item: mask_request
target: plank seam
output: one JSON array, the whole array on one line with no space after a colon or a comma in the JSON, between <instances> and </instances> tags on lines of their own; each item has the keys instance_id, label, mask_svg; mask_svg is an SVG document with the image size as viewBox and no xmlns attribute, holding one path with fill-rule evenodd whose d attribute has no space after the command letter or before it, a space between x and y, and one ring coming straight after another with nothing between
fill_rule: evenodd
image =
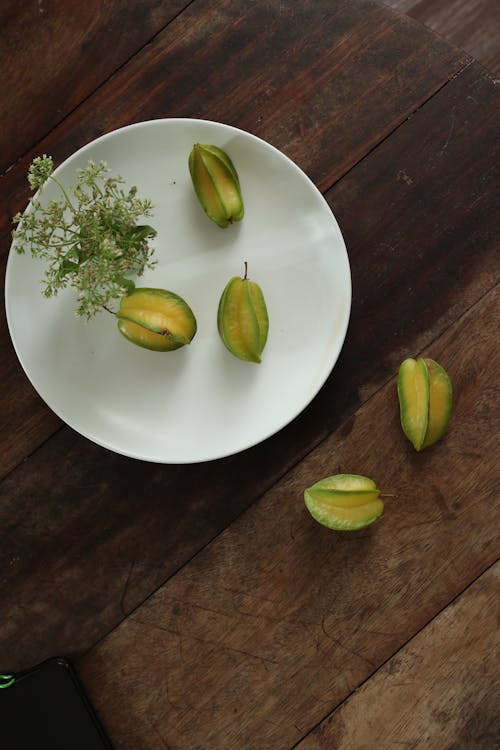
<instances>
[{"instance_id":1,"label":"plank seam","mask_svg":"<svg viewBox=\"0 0 500 750\"><path fill-rule=\"evenodd\" d=\"M148 46L174 22L180 15L186 11L189 6L193 4L196 0L189 0L165 25L160 28L128 57L124 60L105 78L90 92L84 97L72 108L56 123L25 150L7 167L0 174L0 179L5 176L21 161L46 138L80 107L99 91L105 85L137 55L139 54Z\"/></svg>"},{"instance_id":2,"label":"plank seam","mask_svg":"<svg viewBox=\"0 0 500 750\"><path fill-rule=\"evenodd\" d=\"M468 59L462 67L453 73L449 79L445 81L431 94L410 112L378 141L361 157L355 162L344 172L340 175L327 187L321 190L324 196L338 183L342 180L389 139L396 131L415 116L422 109L426 106L441 92L451 83L466 72L470 66L477 64L474 59ZM486 75L489 72L485 70Z\"/></svg>"},{"instance_id":3,"label":"plank seam","mask_svg":"<svg viewBox=\"0 0 500 750\"><path fill-rule=\"evenodd\" d=\"M418 630L412 635L402 644L369 675L343 699L320 720L297 742L288 750L296 750L302 742L327 720L331 717L383 668L389 662L407 647L414 639L434 622L447 608L453 604L471 588L481 577L485 575L497 565L500 561L500 557L498 557L483 570L447 603L439 610Z\"/></svg>"}]
</instances>

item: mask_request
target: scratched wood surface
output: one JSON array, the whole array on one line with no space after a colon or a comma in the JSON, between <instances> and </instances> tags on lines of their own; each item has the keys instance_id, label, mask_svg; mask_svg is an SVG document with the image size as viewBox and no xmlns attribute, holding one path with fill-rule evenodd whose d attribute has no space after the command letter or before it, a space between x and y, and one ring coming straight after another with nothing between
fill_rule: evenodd
<instances>
[{"instance_id":1,"label":"scratched wood surface","mask_svg":"<svg viewBox=\"0 0 500 750\"><path fill-rule=\"evenodd\" d=\"M500 6L497 0L383 0L391 7L406 13L435 31L448 41L467 51L498 78L500 74Z\"/></svg>"},{"instance_id":2,"label":"scratched wood surface","mask_svg":"<svg viewBox=\"0 0 500 750\"><path fill-rule=\"evenodd\" d=\"M454 421L445 440L428 453L416 454L400 430L395 377L217 538L79 662L80 670L118 748L215 748L257 747L261 750L289 749L351 693L497 559L500 537L496 514L500 463L485 465L480 457L497 455L498 404L492 409L491 395L497 383L500 353L495 345L500 319L500 296L496 288L485 295L422 354L443 363L455 383ZM386 496L384 517L370 529L350 534L333 533L315 523L304 508L303 489L318 479L336 472L363 473L373 478ZM131 710L125 718L119 707L126 703Z\"/></svg>"},{"instance_id":3,"label":"scratched wood surface","mask_svg":"<svg viewBox=\"0 0 500 750\"><path fill-rule=\"evenodd\" d=\"M118 748L293 747L491 565L499 553L493 490L498 482L497 346L498 156L498 93L494 80L464 52L449 45L416 22L370 0L351 2L212 2L128 4L131 15L145 9L144 28L126 33L109 19L115 5L101 9L88 29L63 24L66 13L86 14L78 2L41 4L67 30L59 45L73 54L73 43L98 59L92 68L47 61L47 71L62 83L55 116L47 97L31 131L12 150L9 169L0 179L0 260L3 274L9 247L10 218L28 199L25 176L31 157L45 151L59 162L96 136L127 123L155 117L186 116L225 121L263 137L298 162L320 188L339 221L348 248L353 279L352 317L342 354L327 383L304 413L266 443L224 460L195 466L163 466L134 461L102 449L65 427L38 398L17 363L2 314L0 341L3 434L0 477L0 670L22 669L57 653L75 660ZM449 437L430 452L417 457L400 433L393 382L400 359L426 351L450 369L456 389L456 409ZM303 510L302 485L343 466L375 477L388 493L385 517L371 531L340 538L315 525ZM12 39L25 12L9 1L1 9L10 25L2 39ZM32 28L18 54L19 69L25 69L38 41ZM42 89L43 69L21 86ZM4 95L21 117L26 102ZM99 56L104 37L113 54Z\"/></svg>"},{"instance_id":4,"label":"scratched wood surface","mask_svg":"<svg viewBox=\"0 0 500 750\"><path fill-rule=\"evenodd\" d=\"M463 750L489 750L500 745L500 723L498 713L498 697L500 693L500 679L498 667L498 638L500 565L496 564L472 584L461 597L444 610L308 737L297 746L297 750L329 750L340 747L344 750L367 750L371 748L425 748L429 750L452 748Z\"/></svg>"}]
</instances>

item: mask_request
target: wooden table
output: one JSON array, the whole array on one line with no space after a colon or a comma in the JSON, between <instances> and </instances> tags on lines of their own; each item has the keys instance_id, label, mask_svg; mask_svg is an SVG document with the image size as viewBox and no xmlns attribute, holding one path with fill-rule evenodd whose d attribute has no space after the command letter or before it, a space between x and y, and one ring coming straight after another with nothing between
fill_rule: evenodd
<instances>
[{"instance_id":1,"label":"wooden table","mask_svg":"<svg viewBox=\"0 0 500 750\"><path fill-rule=\"evenodd\" d=\"M2 436L0 502L0 664L3 670L23 669L57 653L72 659L116 748L196 750L300 750L414 747L488 750L500 744L496 615L498 611L498 371L498 83L474 61L415 22L371 0L283 2L98 0L3 0L1 12L1 250L4 269L10 245L11 216L28 202L27 168L34 155L50 152L58 164L91 139L123 125L152 118L191 117L226 122L264 138L293 159L316 183L337 217L348 247L353 283L352 315L342 354L320 393L298 418L266 442L229 458L192 466L148 464L120 456L93 444L61 423L39 398L18 365L3 318L1 332ZM404 356L437 358L453 379L455 402L451 427L444 441L418 454L401 433L395 384L397 369ZM303 487L338 470L371 475L386 494L384 517L366 531L336 534L315 523L303 505Z\"/></svg>"}]
</instances>

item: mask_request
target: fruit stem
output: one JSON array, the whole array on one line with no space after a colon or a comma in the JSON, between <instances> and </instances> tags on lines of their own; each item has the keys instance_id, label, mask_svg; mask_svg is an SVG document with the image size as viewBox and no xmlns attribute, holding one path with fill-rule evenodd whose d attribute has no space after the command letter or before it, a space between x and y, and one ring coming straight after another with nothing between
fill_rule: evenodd
<instances>
[{"instance_id":1,"label":"fruit stem","mask_svg":"<svg viewBox=\"0 0 500 750\"><path fill-rule=\"evenodd\" d=\"M247 279L247 275L248 265L247 261L244 261L244 268L245 268L243 280L245 280Z\"/></svg>"}]
</instances>

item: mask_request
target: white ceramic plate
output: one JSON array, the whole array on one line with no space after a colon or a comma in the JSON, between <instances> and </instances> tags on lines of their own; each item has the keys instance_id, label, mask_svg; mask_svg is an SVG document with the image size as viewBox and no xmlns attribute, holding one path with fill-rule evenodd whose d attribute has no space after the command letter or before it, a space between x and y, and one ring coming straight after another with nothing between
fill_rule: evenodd
<instances>
[{"instance_id":1,"label":"white ceramic plate","mask_svg":"<svg viewBox=\"0 0 500 750\"><path fill-rule=\"evenodd\" d=\"M186 119L163 119L131 125L108 134L80 149L57 169L58 179L68 186L74 185L76 168L101 159L155 204L155 217L147 221L159 231L155 241L157 263L137 284L168 289L184 297L196 315L199 329L191 345L169 353L152 352L135 346L119 335L115 318L104 311L88 323L74 315L76 296L71 289L48 301L41 295L42 262L11 250L6 273L6 306L8 325L17 355L34 388L56 414L76 431L108 449L142 460L167 463L191 463L217 459L243 450L273 435L300 413L312 400L332 370L343 343L349 319L351 299L350 269L344 242L334 215L313 183L291 160L263 140L233 127L209 121ZM225 349L218 335L216 319L220 295L230 277L244 273L244 261L248 261L248 276L261 286L267 303L270 323L269 335L260 366L238 360ZM196 142L215 144L227 151L238 170L245 206L244 221L222 230L206 217L194 193L187 165L188 153Z\"/></svg>"}]
</instances>

